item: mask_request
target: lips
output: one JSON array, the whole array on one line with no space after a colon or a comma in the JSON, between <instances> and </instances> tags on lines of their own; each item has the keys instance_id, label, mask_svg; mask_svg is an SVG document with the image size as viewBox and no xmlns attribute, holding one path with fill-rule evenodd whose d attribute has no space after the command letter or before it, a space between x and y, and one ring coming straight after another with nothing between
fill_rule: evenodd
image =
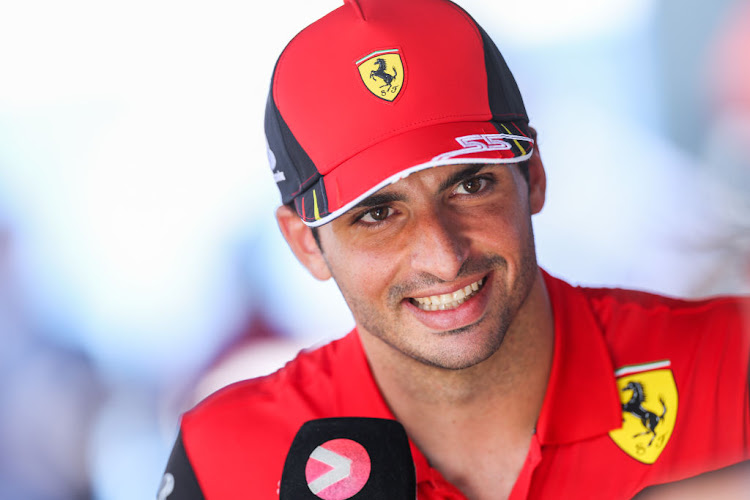
<instances>
[{"instance_id":1,"label":"lips","mask_svg":"<svg viewBox=\"0 0 750 500\"><path fill-rule=\"evenodd\" d=\"M423 311L438 311L449 310L457 308L467 300L476 294L482 287L486 278L482 278L477 281L451 292L438 295L410 298L411 303Z\"/></svg>"},{"instance_id":2,"label":"lips","mask_svg":"<svg viewBox=\"0 0 750 500\"><path fill-rule=\"evenodd\" d=\"M468 284L464 281L454 285L452 290L449 285L440 289L426 290L422 293L434 292L433 294L405 299L402 303L409 314L408 317L412 318L432 332L447 332L460 330L467 326L477 324L486 316L489 303L491 299L494 280L494 273L490 272L473 282ZM434 293L443 291L447 293ZM469 291L467 296L467 286Z\"/></svg>"}]
</instances>

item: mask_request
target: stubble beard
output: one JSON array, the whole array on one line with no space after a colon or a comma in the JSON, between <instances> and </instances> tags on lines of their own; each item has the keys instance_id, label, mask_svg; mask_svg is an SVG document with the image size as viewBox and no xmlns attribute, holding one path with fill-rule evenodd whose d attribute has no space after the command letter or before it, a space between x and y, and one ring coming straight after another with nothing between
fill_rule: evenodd
<instances>
[{"instance_id":1,"label":"stubble beard","mask_svg":"<svg viewBox=\"0 0 750 500\"><path fill-rule=\"evenodd\" d=\"M502 286L498 309L491 312L477 323L452 330L435 333L439 337L462 335L476 328L488 328L495 333L484 337L484 342L469 353L441 352L433 352L428 356L425 349L416 344L409 342L410 334L399 325L398 316L403 313L402 298L411 296L409 291L416 291L443 281L431 275L422 275L406 283L398 284L391 287L388 294L388 310L395 312L389 322L368 302L359 299L354 295L342 292L360 328L365 330L405 356L425 365L446 370L460 370L472 367L488 359L499 350L514 319L529 295L538 271L533 234L530 226L529 233L518 276L508 289L504 280L498 279L507 275L507 261L499 255L488 255L466 261L459 271L457 278L484 273L495 272L494 287Z\"/></svg>"}]
</instances>

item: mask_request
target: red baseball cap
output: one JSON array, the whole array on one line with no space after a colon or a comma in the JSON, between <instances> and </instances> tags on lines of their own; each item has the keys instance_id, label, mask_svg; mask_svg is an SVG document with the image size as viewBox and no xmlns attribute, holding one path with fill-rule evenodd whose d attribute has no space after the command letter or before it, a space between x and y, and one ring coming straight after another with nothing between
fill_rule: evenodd
<instances>
[{"instance_id":1,"label":"red baseball cap","mask_svg":"<svg viewBox=\"0 0 750 500\"><path fill-rule=\"evenodd\" d=\"M448 0L345 0L345 4L304 29L286 46L275 66L265 114L265 129L271 168L285 204L292 202L304 223L316 227L331 221L383 187L417 171L439 165L489 163L515 163L527 160L534 149L526 112L518 87L500 52L484 30L462 9Z\"/></svg>"}]
</instances>

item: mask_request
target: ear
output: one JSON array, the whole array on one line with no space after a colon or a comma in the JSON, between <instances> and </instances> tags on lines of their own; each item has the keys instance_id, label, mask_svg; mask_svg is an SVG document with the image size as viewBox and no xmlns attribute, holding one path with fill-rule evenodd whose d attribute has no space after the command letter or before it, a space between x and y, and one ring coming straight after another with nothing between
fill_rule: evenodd
<instances>
[{"instance_id":1,"label":"ear","mask_svg":"<svg viewBox=\"0 0 750 500\"><path fill-rule=\"evenodd\" d=\"M544 206L546 193L546 175L540 154L536 131L532 128L532 135L535 141L534 148L532 156L529 160L529 200L530 210L532 214L536 214L540 212Z\"/></svg>"},{"instance_id":2,"label":"ear","mask_svg":"<svg viewBox=\"0 0 750 500\"><path fill-rule=\"evenodd\" d=\"M287 243L292 251L303 266L317 279L323 281L330 278L331 274L322 252L314 238L311 228L307 226L293 210L283 204L276 210L276 216L278 225Z\"/></svg>"}]
</instances>

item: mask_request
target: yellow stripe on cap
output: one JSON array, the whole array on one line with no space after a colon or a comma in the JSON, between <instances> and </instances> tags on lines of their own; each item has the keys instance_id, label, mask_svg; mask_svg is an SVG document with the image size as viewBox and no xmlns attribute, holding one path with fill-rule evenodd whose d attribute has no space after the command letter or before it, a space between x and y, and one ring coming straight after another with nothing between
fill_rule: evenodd
<instances>
[{"instance_id":1,"label":"yellow stripe on cap","mask_svg":"<svg viewBox=\"0 0 750 500\"><path fill-rule=\"evenodd\" d=\"M315 220L320 220L321 218L319 211L319 209L317 199L316 192L313 188L314 208L314 214Z\"/></svg>"},{"instance_id":2,"label":"yellow stripe on cap","mask_svg":"<svg viewBox=\"0 0 750 500\"><path fill-rule=\"evenodd\" d=\"M518 141L519 140L514 139L513 141L521 151L522 153L522 155L526 155L526 151L525 150ZM507 127L503 124L500 125L505 129L507 133L513 135Z\"/></svg>"}]
</instances>

